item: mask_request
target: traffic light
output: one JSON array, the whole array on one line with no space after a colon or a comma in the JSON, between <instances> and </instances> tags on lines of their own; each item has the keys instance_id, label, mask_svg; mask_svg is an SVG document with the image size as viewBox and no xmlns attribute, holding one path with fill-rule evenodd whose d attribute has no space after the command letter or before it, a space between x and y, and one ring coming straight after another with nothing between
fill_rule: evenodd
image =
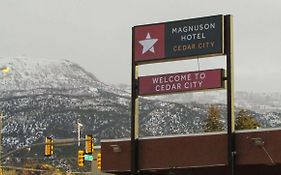
<instances>
[{"instance_id":1,"label":"traffic light","mask_svg":"<svg viewBox=\"0 0 281 175\"><path fill-rule=\"evenodd\" d=\"M78 150L78 154L77 161L79 167L83 167L84 165L84 161L85 163L84 158L84 150Z\"/></svg>"},{"instance_id":2,"label":"traffic light","mask_svg":"<svg viewBox=\"0 0 281 175\"><path fill-rule=\"evenodd\" d=\"M100 171L102 166L101 157L101 153L98 153L97 156L97 167Z\"/></svg>"},{"instance_id":3,"label":"traffic light","mask_svg":"<svg viewBox=\"0 0 281 175\"><path fill-rule=\"evenodd\" d=\"M53 142L53 138L49 137L46 137L45 140L45 156L52 156L53 154L53 147L54 149Z\"/></svg>"},{"instance_id":4,"label":"traffic light","mask_svg":"<svg viewBox=\"0 0 281 175\"><path fill-rule=\"evenodd\" d=\"M92 154L94 152L94 148L93 139L92 135L85 135L85 153L88 154Z\"/></svg>"}]
</instances>

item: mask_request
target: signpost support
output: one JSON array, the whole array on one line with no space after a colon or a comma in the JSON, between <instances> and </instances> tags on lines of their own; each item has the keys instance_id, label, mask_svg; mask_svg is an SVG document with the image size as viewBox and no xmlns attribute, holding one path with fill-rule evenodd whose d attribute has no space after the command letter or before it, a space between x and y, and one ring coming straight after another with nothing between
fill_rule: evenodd
<instances>
[{"instance_id":1,"label":"signpost support","mask_svg":"<svg viewBox=\"0 0 281 175\"><path fill-rule=\"evenodd\" d=\"M225 51L227 62L227 124L228 144L228 159L229 175L235 175L235 153L236 155L235 146L235 134L234 109L234 91L233 70L233 35L232 16L228 15L224 17L224 22L225 28L224 33L225 31Z\"/></svg>"},{"instance_id":2,"label":"signpost support","mask_svg":"<svg viewBox=\"0 0 281 175\"><path fill-rule=\"evenodd\" d=\"M131 174L134 175L138 174L138 135L139 137L138 129L139 125L138 108L139 110L138 101L138 67L135 62L134 57L135 52L134 41L134 29L133 27L133 32L132 39L133 37L132 50L132 70L131 95Z\"/></svg>"},{"instance_id":3,"label":"signpost support","mask_svg":"<svg viewBox=\"0 0 281 175\"><path fill-rule=\"evenodd\" d=\"M131 99L131 174L135 175L139 173L138 165L139 153L138 144L139 130L139 116L138 112L139 108L138 100L138 96L147 95L153 95L165 93L172 93L186 91L193 91L198 90L223 88L222 83L213 87L215 78L222 77L218 75L205 77L210 72L206 71L193 73L194 74L202 73L203 77L201 77L200 88L191 86L190 88L188 80L192 80L190 72L190 78L185 78L186 73L169 74L156 76L147 76L138 78L138 73L137 69L139 64L145 64L149 63L173 61L184 59L194 59L200 57L208 57L222 55L226 55L227 77L223 79L227 81L227 111L228 159L228 175L235 175L235 139L234 110L233 59L233 32L232 15L225 16L221 15L207 17L170 22L136 26L132 28L132 76ZM200 76L195 76L194 80L200 79ZM202 83L204 78L204 86L201 87ZM159 81L156 78L160 76ZM174 80L173 77L179 77ZM172 83L177 82L176 85ZM181 81L180 77L183 77Z\"/></svg>"}]
</instances>

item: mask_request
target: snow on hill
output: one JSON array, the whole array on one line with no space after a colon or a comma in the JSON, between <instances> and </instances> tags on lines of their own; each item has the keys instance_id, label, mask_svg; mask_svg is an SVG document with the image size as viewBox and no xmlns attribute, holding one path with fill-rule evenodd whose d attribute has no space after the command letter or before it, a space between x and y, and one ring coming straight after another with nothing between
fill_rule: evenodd
<instances>
[{"instance_id":1,"label":"snow on hill","mask_svg":"<svg viewBox=\"0 0 281 175\"><path fill-rule=\"evenodd\" d=\"M83 124L82 134L93 134L96 144L102 139L115 138L122 138L130 136L130 94L128 88L121 87L126 90L124 90L105 84L100 81L92 74L86 71L79 65L66 60L62 60L58 61L26 58L0 58L0 67L10 67L11 71L7 73L0 72L0 109L4 113L2 134L4 151L44 141L44 137L52 135L56 138L77 138L77 130L76 125L78 121ZM225 97L218 94L211 94L208 96L195 94L185 94L177 97L177 102L163 102L164 98L141 98L140 103L140 136L150 136L176 134L183 134L203 132L204 120L206 120L208 104L203 103L204 100L210 103L217 103L221 110L225 123L225 104L218 104L222 102ZM281 113L277 111L273 113L260 113L252 112L253 114L264 127L281 127ZM273 106L269 102L272 97L266 97L266 102L262 96L254 100L251 103L259 102L258 105L262 103L274 108L279 108L278 97L274 95ZM67 154L75 156L75 152L71 147ZM244 93L243 97L249 101L253 98ZM56 152L64 151L58 148ZM38 156L43 158L43 153ZM34 154L38 154L41 149ZM246 102L243 106L247 106Z\"/></svg>"},{"instance_id":2,"label":"snow on hill","mask_svg":"<svg viewBox=\"0 0 281 175\"><path fill-rule=\"evenodd\" d=\"M44 59L17 58L0 58L0 67L9 67L11 70L6 75L2 75L3 78L0 85L0 91L13 90L25 90L41 88L59 88L63 87L68 88L87 87L95 81L98 82L97 78L91 73L87 72L78 65L74 63L64 60L57 61Z\"/></svg>"},{"instance_id":3,"label":"snow on hill","mask_svg":"<svg viewBox=\"0 0 281 175\"><path fill-rule=\"evenodd\" d=\"M123 91L112 87L105 84L101 82L91 73L86 71L81 67L77 64L66 60L35 59L28 58L0 58L0 68L9 67L10 69L9 73L4 73L0 71L0 97L20 95L28 93L43 93L47 89L69 89L85 88L90 92L88 93L93 93L97 91L97 88L102 88L108 91L112 91L118 94L128 94Z\"/></svg>"},{"instance_id":4,"label":"snow on hill","mask_svg":"<svg viewBox=\"0 0 281 175\"><path fill-rule=\"evenodd\" d=\"M260 113L275 112L281 112L281 93L264 93L244 92L236 91L234 96L235 100L235 105L237 108L241 108L250 110L255 111ZM200 92L181 94L175 94L162 96L158 96L150 99L156 99L164 101L180 103L182 104L189 103L212 104L226 104L226 90L220 90L218 91L214 91Z\"/></svg>"},{"instance_id":5,"label":"snow on hill","mask_svg":"<svg viewBox=\"0 0 281 175\"><path fill-rule=\"evenodd\" d=\"M78 120L85 120L86 128L100 137L121 137L129 136L130 102L130 96L128 89L123 87L126 91L117 88L103 83L97 79L94 75L86 71L79 65L66 60L52 60L21 58L0 58L0 67L10 67L11 71L0 77L0 105L1 109L5 114L7 119L13 121L4 126L4 133L11 133L11 130L19 126L24 133L28 132L27 128L32 126L36 128L33 132L38 132L36 138L24 140L23 145L33 142L44 136L45 132L51 133L56 130L54 122L64 122L68 120L68 123L62 123L65 129L72 128L71 133L73 130L73 124ZM162 96L155 98L146 98L141 101L141 132L142 135L159 135L175 133L181 133L202 132L202 122L206 116L206 110L208 106L203 104L224 104L226 99L225 91L215 91L208 93L202 92ZM280 104L276 102L281 101L281 96L276 95L272 96L266 96L237 92L236 106L259 112L266 109L271 110L276 112L273 124L267 124L271 122L263 122L265 126L274 126L278 125L280 111ZM271 120L265 112L264 117L258 118L261 120ZM15 142L21 142L14 137ZM112 126L119 127L114 130ZM21 131L14 131L18 133Z\"/></svg>"}]
</instances>

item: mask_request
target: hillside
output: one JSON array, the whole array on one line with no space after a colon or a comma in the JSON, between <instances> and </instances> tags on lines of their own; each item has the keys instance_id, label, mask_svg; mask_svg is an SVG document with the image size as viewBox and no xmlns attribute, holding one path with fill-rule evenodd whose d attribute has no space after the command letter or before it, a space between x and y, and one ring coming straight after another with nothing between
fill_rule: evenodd
<instances>
[{"instance_id":1,"label":"hillside","mask_svg":"<svg viewBox=\"0 0 281 175\"><path fill-rule=\"evenodd\" d=\"M57 139L62 138L77 138L77 122L83 123L82 134L93 134L95 141L95 145L99 144L100 139L119 138L128 138L130 135L130 94L127 92L112 86L104 84L100 81L92 74L86 71L79 65L66 60L55 61L38 59L34 60L26 58L0 58L0 67L9 66L12 70L4 76L3 72L0 77L0 108L4 115L2 133L4 137L2 141L5 153L16 148L36 143L44 142L45 136L52 136ZM140 103L140 133L141 137L148 136L195 133L202 132L205 118L206 120L208 104L201 104L192 102L167 102L153 98L141 98ZM281 112L271 112L263 113L251 112L263 126L261 127L281 127ZM67 169L71 169L70 162L75 164L75 160L77 147L69 147L64 149L60 148L56 149L55 157L62 157L62 155L68 155L72 157L71 160L65 160L61 163L54 159L47 160L51 162ZM41 147L30 152L27 156L32 157L36 157L38 160L43 158L43 148ZM225 121L225 104L218 104L222 112L224 123ZM24 162L24 159L13 159L13 163L18 162ZM196 101L195 97L192 101ZM24 155L17 155L21 157Z\"/></svg>"}]
</instances>

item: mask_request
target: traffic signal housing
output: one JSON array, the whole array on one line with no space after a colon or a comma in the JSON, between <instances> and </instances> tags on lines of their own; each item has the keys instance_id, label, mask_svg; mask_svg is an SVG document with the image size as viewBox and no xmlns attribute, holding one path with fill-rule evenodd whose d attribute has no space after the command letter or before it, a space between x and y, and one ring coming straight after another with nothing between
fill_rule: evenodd
<instances>
[{"instance_id":1,"label":"traffic signal housing","mask_svg":"<svg viewBox=\"0 0 281 175\"><path fill-rule=\"evenodd\" d=\"M52 156L54 152L53 149L54 148L53 143L53 138L49 137L46 137L45 140L45 154L43 155L48 156Z\"/></svg>"},{"instance_id":2,"label":"traffic signal housing","mask_svg":"<svg viewBox=\"0 0 281 175\"><path fill-rule=\"evenodd\" d=\"M97 156L97 167L100 171L102 167L101 154L102 153L98 153Z\"/></svg>"},{"instance_id":3,"label":"traffic signal housing","mask_svg":"<svg viewBox=\"0 0 281 175\"><path fill-rule=\"evenodd\" d=\"M85 162L84 157L84 150L78 150L78 154L77 161L79 167L83 167Z\"/></svg>"},{"instance_id":4,"label":"traffic signal housing","mask_svg":"<svg viewBox=\"0 0 281 175\"><path fill-rule=\"evenodd\" d=\"M94 151L93 136L91 135L85 135L85 153L88 154L92 154Z\"/></svg>"}]
</instances>

